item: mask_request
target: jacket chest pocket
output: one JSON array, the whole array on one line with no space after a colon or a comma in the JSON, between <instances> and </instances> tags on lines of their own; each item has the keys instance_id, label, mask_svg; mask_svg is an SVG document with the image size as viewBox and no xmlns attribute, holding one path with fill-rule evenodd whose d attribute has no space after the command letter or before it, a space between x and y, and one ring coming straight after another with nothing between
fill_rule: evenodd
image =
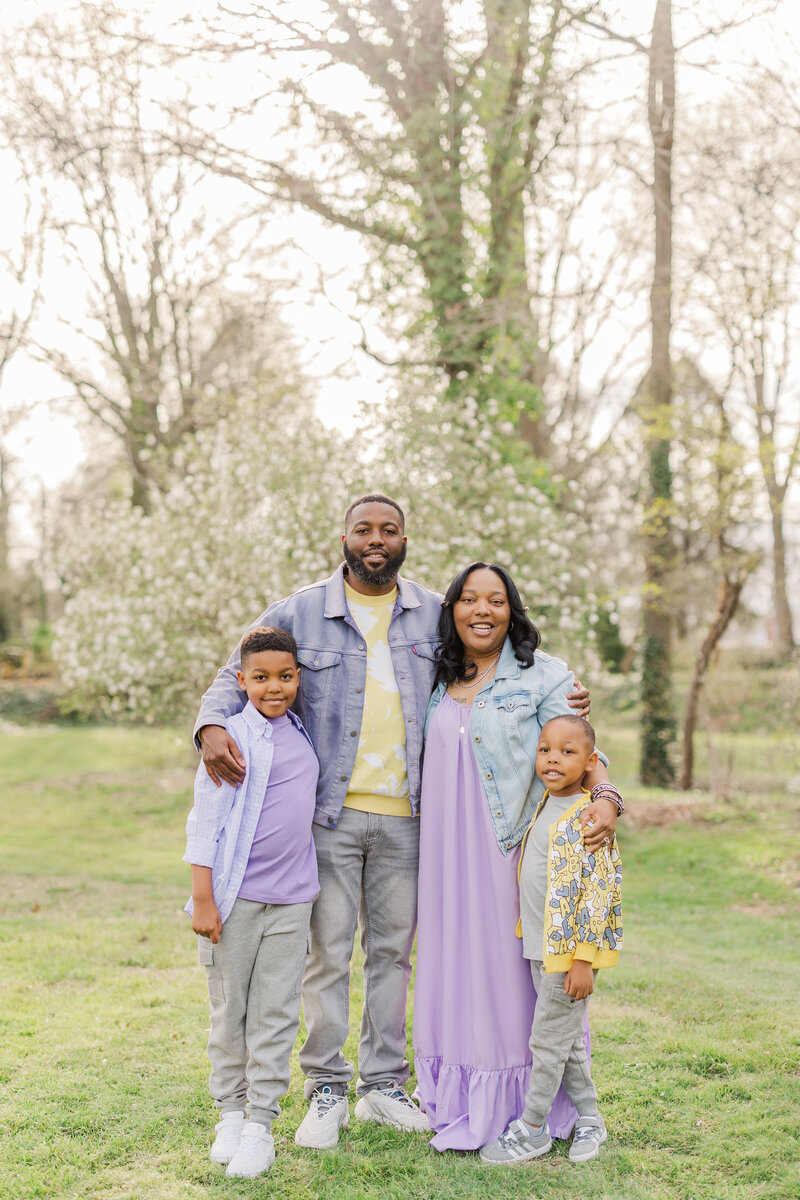
<instances>
[{"instance_id":1,"label":"jacket chest pocket","mask_svg":"<svg viewBox=\"0 0 800 1200\"><path fill-rule=\"evenodd\" d=\"M301 669L299 692L300 701L320 702L329 692L334 679L337 674L336 668L341 666L342 656L339 652L317 650L306 647L298 647L298 664Z\"/></svg>"},{"instance_id":2,"label":"jacket chest pocket","mask_svg":"<svg viewBox=\"0 0 800 1200\"><path fill-rule=\"evenodd\" d=\"M504 725L514 725L523 722L536 711L536 706L530 694L526 692L517 692L495 697L494 709L496 718Z\"/></svg>"},{"instance_id":3,"label":"jacket chest pocket","mask_svg":"<svg viewBox=\"0 0 800 1200\"><path fill-rule=\"evenodd\" d=\"M438 664L437 653L439 643L421 640L409 643L410 660L414 669L416 677L424 679L424 685L428 691L432 690Z\"/></svg>"}]
</instances>

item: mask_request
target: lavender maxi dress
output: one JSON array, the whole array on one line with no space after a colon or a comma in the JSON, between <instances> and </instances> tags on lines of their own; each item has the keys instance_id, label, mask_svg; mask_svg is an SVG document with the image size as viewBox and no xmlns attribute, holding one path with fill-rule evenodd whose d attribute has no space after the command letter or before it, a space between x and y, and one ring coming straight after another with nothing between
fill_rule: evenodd
<instances>
[{"instance_id":1,"label":"lavender maxi dress","mask_svg":"<svg viewBox=\"0 0 800 1200\"><path fill-rule=\"evenodd\" d=\"M469 737L469 710L445 694L433 717L426 742L422 786L417 951L414 1008L414 1044L418 1096L436 1133L430 1144L437 1149L473 1150L498 1137L523 1110L531 1066L529 1041L536 998L528 962L522 957L522 942L514 935L519 913L517 874L519 849L505 856L498 847ZM569 1137L577 1114L562 1087L547 1118L554 1137Z\"/></svg>"}]
</instances>

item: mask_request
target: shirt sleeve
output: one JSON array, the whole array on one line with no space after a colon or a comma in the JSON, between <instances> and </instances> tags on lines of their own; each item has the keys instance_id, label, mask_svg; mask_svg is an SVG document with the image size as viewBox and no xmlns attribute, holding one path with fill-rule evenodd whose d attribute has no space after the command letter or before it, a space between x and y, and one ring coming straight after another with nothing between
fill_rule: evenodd
<instances>
[{"instance_id":1,"label":"shirt sleeve","mask_svg":"<svg viewBox=\"0 0 800 1200\"><path fill-rule=\"evenodd\" d=\"M193 865L214 867L220 835L233 805L237 789L232 785L223 781L219 787L214 784L202 763L196 774L194 790L194 804L187 819L186 827L187 841L183 860Z\"/></svg>"},{"instance_id":2,"label":"shirt sleeve","mask_svg":"<svg viewBox=\"0 0 800 1200\"><path fill-rule=\"evenodd\" d=\"M615 841L611 846L602 846L592 852L583 847L583 862L580 892L576 909L575 928L576 945L573 958L593 963L603 947L602 941L614 895L615 868L612 857L616 847Z\"/></svg>"}]
</instances>

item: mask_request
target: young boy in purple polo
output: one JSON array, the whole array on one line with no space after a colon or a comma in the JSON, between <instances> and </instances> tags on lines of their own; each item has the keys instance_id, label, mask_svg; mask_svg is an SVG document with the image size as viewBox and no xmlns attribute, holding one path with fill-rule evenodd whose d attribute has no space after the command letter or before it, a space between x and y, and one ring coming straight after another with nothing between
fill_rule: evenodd
<instances>
[{"instance_id":1,"label":"young boy in purple polo","mask_svg":"<svg viewBox=\"0 0 800 1200\"><path fill-rule=\"evenodd\" d=\"M206 966L210 1007L210 1092L221 1114L210 1156L213 1162L227 1163L227 1176L253 1178L270 1169L275 1157L271 1126L290 1081L290 1058L299 1023L300 997L312 905L319 891L315 850L311 830L320 765L300 720L289 710L298 690L297 645L285 629L261 626L249 631L242 640L238 682L249 698L243 711L227 720L227 730L236 741L248 769L242 784L215 786L203 765L196 774L194 804L188 819L185 859L192 868L192 898L187 907L198 939L200 963Z\"/></svg>"}]
</instances>

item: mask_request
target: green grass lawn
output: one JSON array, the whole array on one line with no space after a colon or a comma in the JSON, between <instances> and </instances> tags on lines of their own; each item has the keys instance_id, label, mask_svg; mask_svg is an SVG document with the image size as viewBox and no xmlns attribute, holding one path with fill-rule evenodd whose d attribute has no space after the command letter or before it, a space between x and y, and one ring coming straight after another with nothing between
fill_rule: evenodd
<instances>
[{"instance_id":1,"label":"green grass lawn","mask_svg":"<svg viewBox=\"0 0 800 1200\"><path fill-rule=\"evenodd\" d=\"M481 1166L475 1154L438 1156L422 1137L353 1122L334 1152L301 1151L292 1141L304 1107L298 1070L275 1131L278 1160L269 1175L253 1182L228 1180L207 1158L215 1114L207 1095L205 983L183 907L189 870L180 860L193 771L184 740L171 731L79 727L68 729L27 728L0 735L0 790L4 820L0 856L0 1196L4 1200L73 1197L83 1200L187 1200L194 1197L251 1196L356 1198L547 1197L569 1200L690 1198L796 1200L800 1187L797 1128L800 1109L800 850L796 799L782 787L798 770L797 746L755 731L741 733L731 745L725 794L694 793L691 820L654 825L636 818L660 805L669 817L674 795L636 792L634 734L617 718L602 738L634 803L619 835L625 868L626 946L620 966L601 975L593 1002L594 1072L610 1137L596 1163L571 1167L563 1144L542 1160L508 1170ZM361 987L357 961L353 992Z\"/></svg>"}]
</instances>

